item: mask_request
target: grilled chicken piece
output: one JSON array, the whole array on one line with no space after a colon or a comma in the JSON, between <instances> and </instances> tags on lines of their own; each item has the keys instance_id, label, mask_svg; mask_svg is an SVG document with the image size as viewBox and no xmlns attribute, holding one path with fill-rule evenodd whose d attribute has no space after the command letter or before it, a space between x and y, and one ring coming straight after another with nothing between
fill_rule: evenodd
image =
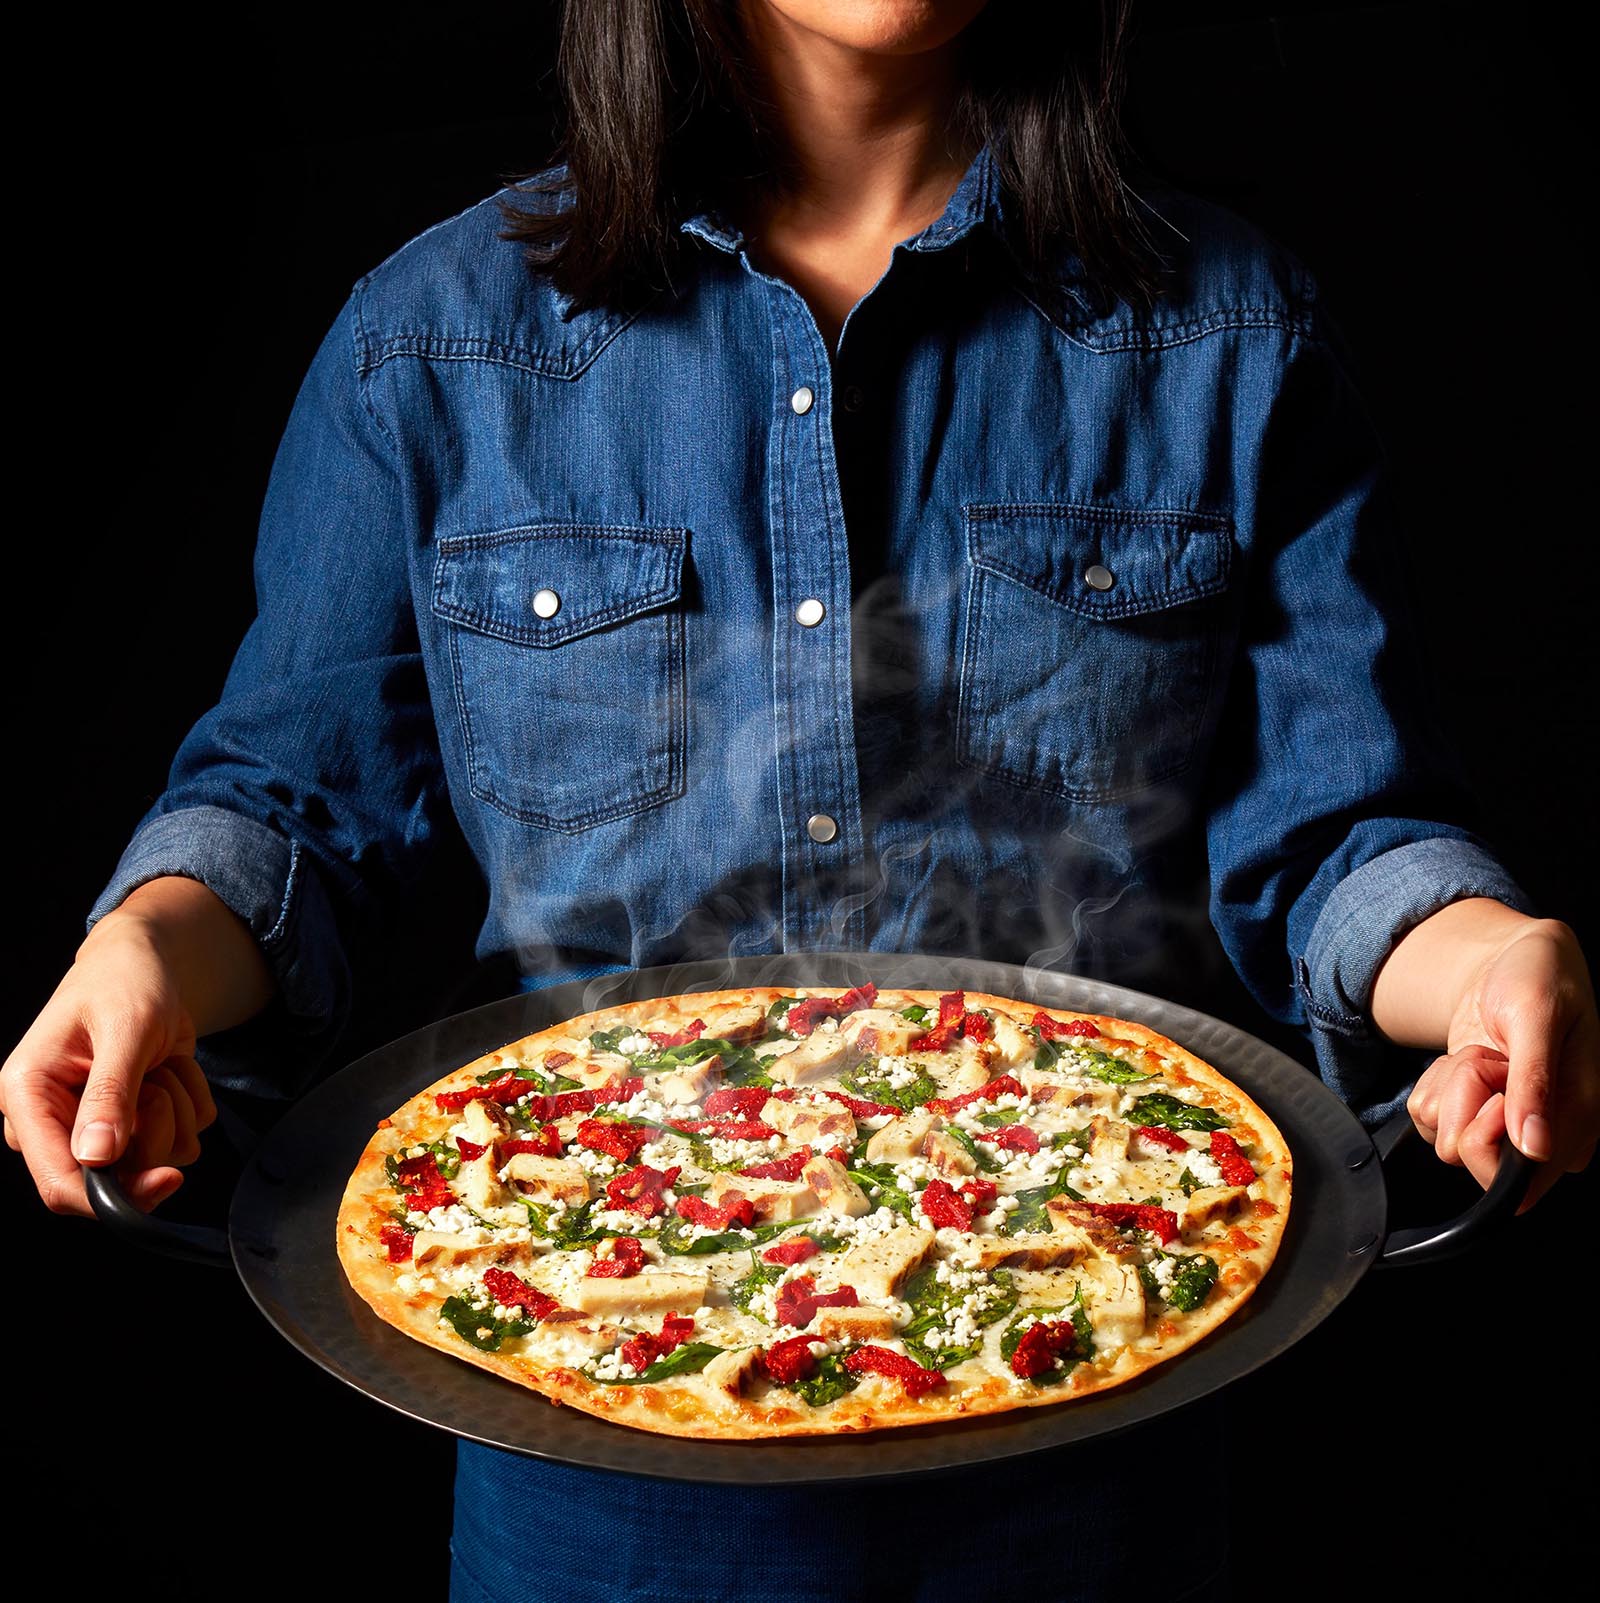
<instances>
[{"instance_id":1,"label":"grilled chicken piece","mask_svg":"<svg viewBox=\"0 0 1600 1603\"><path fill-rule=\"evenodd\" d=\"M1038 1049L1032 1039L1017 1025L1003 1014L997 1012L992 1022L992 1052L990 1063L995 1072L1006 1072L1025 1065L1031 1065Z\"/></svg>"},{"instance_id":2,"label":"grilled chicken piece","mask_svg":"<svg viewBox=\"0 0 1600 1603\"><path fill-rule=\"evenodd\" d=\"M968 1177L976 1173L977 1165L973 1158L953 1137L943 1130L933 1130L926 1136L923 1146L923 1154L936 1170L945 1176Z\"/></svg>"},{"instance_id":3,"label":"grilled chicken piece","mask_svg":"<svg viewBox=\"0 0 1600 1603\"><path fill-rule=\"evenodd\" d=\"M860 1296L879 1299L897 1295L907 1279L925 1260L935 1243L934 1232L920 1226L909 1225L896 1228L885 1235L852 1247L845 1255L840 1270L840 1283L854 1286Z\"/></svg>"},{"instance_id":4,"label":"grilled chicken piece","mask_svg":"<svg viewBox=\"0 0 1600 1603\"><path fill-rule=\"evenodd\" d=\"M505 1206L511 1199L496 1173L494 1150L492 1144L475 1159L461 1161L454 1183L455 1188L465 1203L480 1214ZM468 1107L474 1107L480 1104L474 1103Z\"/></svg>"},{"instance_id":5,"label":"grilled chicken piece","mask_svg":"<svg viewBox=\"0 0 1600 1603\"><path fill-rule=\"evenodd\" d=\"M911 1040L925 1031L926 1027L902 1018L892 1010L871 1007L848 1015L840 1022L840 1031L859 1056L905 1056Z\"/></svg>"},{"instance_id":6,"label":"grilled chicken piece","mask_svg":"<svg viewBox=\"0 0 1600 1603\"><path fill-rule=\"evenodd\" d=\"M616 1080L629 1077L633 1072L633 1066L628 1058L619 1053L596 1051L585 1057L580 1057L554 1071L579 1082L585 1089L601 1089Z\"/></svg>"},{"instance_id":7,"label":"grilled chicken piece","mask_svg":"<svg viewBox=\"0 0 1600 1603\"><path fill-rule=\"evenodd\" d=\"M563 1362L590 1357L612 1350L627 1334L621 1328L572 1308L559 1308L543 1318L530 1339L530 1345Z\"/></svg>"},{"instance_id":8,"label":"grilled chicken piece","mask_svg":"<svg viewBox=\"0 0 1600 1603\"><path fill-rule=\"evenodd\" d=\"M713 1391L735 1400L740 1396L744 1383L757 1370L761 1352L760 1347L751 1347L725 1352L710 1361L702 1373L705 1381Z\"/></svg>"},{"instance_id":9,"label":"grilled chicken piece","mask_svg":"<svg viewBox=\"0 0 1600 1603\"><path fill-rule=\"evenodd\" d=\"M893 1336L895 1329L894 1318L887 1310L869 1306L825 1307L818 1312L817 1334L820 1339L828 1341L845 1340L861 1341L885 1339Z\"/></svg>"},{"instance_id":10,"label":"grilled chicken piece","mask_svg":"<svg viewBox=\"0 0 1600 1603\"><path fill-rule=\"evenodd\" d=\"M718 1086L722 1079L721 1058L714 1054L704 1059L648 1081L650 1092L658 1100L669 1105L680 1106L697 1103Z\"/></svg>"},{"instance_id":11,"label":"grilled chicken piece","mask_svg":"<svg viewBox=\"0 0 1600 1603\"><path fill-rule=\"evenodd\" d=\"M1054 1197L1045 1203L1052 1234L1076 1244L1083 1256L1116 1257L1130 1250L1129 1245L1110 1221L1092 1212L1087 1205L1065 1197Z\"/></svg>"},{"instance_id":12,"label":"grilled chicken piece","mask_svg":"<svg viewBox=\"0 0 1600 1603\"><path fill-rule=\"evenodd\" d=\"M505 1137L510 1132L510 1122L500 1106L482 1098L468 1103L463 1110L463 1119L467 1127L466 1139L478 1145L487 1146Z\"/></svg>"},{"instance_id":13,"label":"grilled chicken piece","mask_svg":"<svg viewBox=\"0 0 1600 1603\"><path fill-rule=\"evenodd\" d=\"M897 1117L870 1138L866 1150L867 1161L875 1163L905 1159L918 1155L935 1122L934 1116L920 1111L914 1111Z\"/></svg>"},{"instance_id":14,"label":"grilled chicken piece","mask_svg":"<svg viewBox=\"0 0 1600 1603\"><path fill-rule=\"evenodd\" d=\"M815 1105L769 1098L763 1105L758 1115L760 1121L788 1136L794 1142L804 1144L853 1145L857 1132L854 1117L843 1104L829 1100Z\"/></svg>"},{"instance_id":15,"label":"grilled chicken piece","mask_svg":"<svg viewBox=\"0 0 1600 1603\"><path fill-rule=\"evenodd\" d=\"M740 1045L759 1040L766 1030L766 1011L758 1004L715 1007L703 1015L706 1025L705 1037Z\"/></svg>"},{"instance_id":16,"label":"grilled chicken piece","mask_svg":"<svg viewBox=\"0 0 1600 1603\"><path fill-rule=\"evenodd\" d=\"M802 1170L803 1177L815 1195L823 1211L858 1218L872 1211L872 1204L839 1162L823 1156L812 1157Z\"/></svg>"},{"instance_id":17,"label":"grilled chicken piece","mask_svg":"<svg viewBox=\"0 0 1600 1603\"><path fill-rule=\"evenodd\" d=\"M1146 1317L1145 1294L1137 1272L1131 1265L1091 1259L1080 1266L1085 1282L1089 1316L1098 1346L1127 1345L1143 1334Z\"/></svg>"},{"instance_id":18,"label":"grilled chicken piece","mask_svg":"<svg viewBox=\"0 0 1600 1603\"><path fill-rule=\"evenodd\" d=\"M622 1315L631 1313L662 1312L699 1308L704 1302L709 1279L706 1272L645 1271L633 1276L617 1278L586 1276L580 1280L571 1300L576 1307L588 1313Z\"/></svg>"},{"instance_id":19,"label":"grilled chicken piece","mask_svg":"<svg viewBox=\"0 0 1600 1603\"><path fill-rule=\"evenodd\" d=\"M800 1042L795 1049L770 1061L767 1068L768 1076L776 1082L798 1086L834 1076L842 1071L855 1054L842 1032L818 1030Z\"/></svg>"},{"instance_id":20,"label":"grilled chicken piece","mask_svg":"<svg viewBox=\"0 0 1600 1603\"><path fill-rule=\"evenodd\" d=\"M491 1239L479 1244L452 1233L424 1230L416 1231L412 1239L412 1262L419 1268L426 1264L432 1267L445 1267L469 1258L484 1257L492 1258L504 1249L503 1245Z\"/></svg>"},{"instance_id":21,"label":"grilled chicken piece","mask_svg":"<svg viewBox=\"0 0 1600 1603\"><path fill-rule=\"evenodd\" d=\"M723 1207L731 1197L743 1196L752 1203L757 1223L784 1222L812 1216L819 1206L816 1194L805 1179L791 1182L742 1176L720 1171L713 1176L707 1199L711 1206Z\"/></svg>"},{"instance_id":22,"label":"grilled chicken piece","mask_svg":"<svg viewBox=\"0 0 1600 1603\"><path fill-rule=\"evenodd\" d=\"M1229 1217L1240 1209L1247 1196L1246 1188L1237 1186L1197 1188L1186 1200L1180 1223L1181 1229L1185 1236L1213 1221Z\"/></svg>"},{"instance_id":23,"label":"grilled chicken piece","mask_svg":"<svg viewBox=\"0 0 1600 1603\"><path fill-rule=\"evenodd\" d=\"M519 1192L535 1201L550 1202L560 1201L577 1204L587 1201L590 1194L588 1176L575 1160L541 1156L536 1154L518 1153L509 1160L503 1172L506 1178Z\"/></svg>"},{"instance_id":24,"label":"grilled chicken piece","mask_svg":"<svg viewBox=\"0 0 1600 1603\"><path fill-rule=\"evenodd\" d=\"M1097 1113L1090 1121L1090 1155L1097 1159L1112 1159L1120 1162L1126 1159L1131 1128L1126 1124Z\"/></svg>"},{"instance_id":25,"label":"grilled chicken piece","mask_svg":"<svg viewBox=\"0 0 1600 1603\"><path fill-rule=\"evenodd\" d=\"M1040 1269L1075 1263L1083 1255L1082 1243L1062 1234L1053 1231L1049 1233L1020 1233L1012 1237L996 1236L979 1237L976 1247L979 1266L985 1269L1000 1267L1014 1267L1026 1269Z\"/></svg>"}]
</instances>

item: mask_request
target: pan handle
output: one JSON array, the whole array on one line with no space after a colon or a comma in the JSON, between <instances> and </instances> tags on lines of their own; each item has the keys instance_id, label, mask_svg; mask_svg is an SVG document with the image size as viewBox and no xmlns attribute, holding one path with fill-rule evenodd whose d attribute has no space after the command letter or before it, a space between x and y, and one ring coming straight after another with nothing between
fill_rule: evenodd
<instances>
[{"instance_id":1,"label":"pan handle","mask_svg":"<svg viewBox=\"0 0 1600 1603\"><path fill-rule=\"evenodd\" d=\"M1376 1261L1379 1266L1406 1266L1441 1261L1474 1247L1510 1220L1518 1208L1539 1165L1516 1148L1507 1137L1502 1143L1495 1177L1486 1191L1468 1210L1443 1224L1390 1231ZM1381 1163L1387 1164L1393 1154L1417 1136L1416 1127L1408 1111L1402 1108L1377 1131L1371 1140Z\"/></svg>"},{"instance_id":2,"label":"pan handle","mask_svg":"<svg viewBox=\"0 0 1600 1603\"><path fill-rule=\"evenodd\" d=\"M139 1210L130 1200L113 1166L82 1169L87 1197L98 1220L124 1240L150 1252L210 1267L231 1268L233 1261L227 1231L214 1227L176 1223Z\"/></svg>"}]
</instances>

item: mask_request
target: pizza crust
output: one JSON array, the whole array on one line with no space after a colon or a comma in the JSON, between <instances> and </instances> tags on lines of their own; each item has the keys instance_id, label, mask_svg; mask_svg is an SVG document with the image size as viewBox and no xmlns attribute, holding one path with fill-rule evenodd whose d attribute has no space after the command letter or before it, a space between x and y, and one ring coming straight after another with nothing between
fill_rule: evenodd
<instances>
[{"instance_id":1,"label":"pizza crust","mask_svg":"<svg viewBox=\"0 0 1600 1603\"><path fill-rule=\"evenodd\" d=\"M391 1264L378 1235L395 1217L397 1198L383 1161L448 1126L455 1117L437 1111L436 1094L464 1089L511 1060L537 1065L544 1053L617 1026L673 1029L756 1005L764 1011L787 991L760 986L618 1004L542 1030L459 1067L407 1100L371 1137L346 1185L337 1217L337 1252L351 1286L380 1318L419 1342L596 1417L657 1433L729 1440L880 1430L988 1415L1018 1408L1056 1406L1126 1382L1193 1347L1239 1311L1269 1269L1286 1227L1292 1192L1292 1162L1286 1143L1267 1113L1240 1088L1180 1044L1140 1024L1108 1016L1042 1009L1057 1021L1087 1020L1100 1031L1097 1048L1120 1045L1158 1057L1166 1085L1192 1094L1230 1120L1229 1133L1249 1148L1259 1173L1241 1217L1203 1247L1220 1264L1216 1283L1203 1304L1190 1313L1148 1321L1139 1344L1121 1346L1113 1359L1079 1363L1062 1383L1041 1388L1014 1378L981 1355L950 1367L946 1386L912 1399L893 1378L865 1375L855 1391L819 1409L763 1379L751 1395L730 1399L702 1375L683 1375L658 1384L606 1385L586 1378L575 1365L543 1361L511 1344L494 1353L471 1346L437 1315L448 1293L405 1265ZM472 1255L475 1273L496 1263L528 1278L530 1259L526 1245L492 1246ZM969 991L966 1010L988 1009L1023 1026L1036 1013L1035 1005ZM886 990L896 1009L917 1002L936 1012L939 992ZM804 987L807 997L838 996L839 988ZM796 1234L826 1221L798 1220ZM660 1316L651 1316L642 1328L659 1329ZM709 1260L693 1258L677 1262L701 1267Z\"/></svg>"}]
</instances>

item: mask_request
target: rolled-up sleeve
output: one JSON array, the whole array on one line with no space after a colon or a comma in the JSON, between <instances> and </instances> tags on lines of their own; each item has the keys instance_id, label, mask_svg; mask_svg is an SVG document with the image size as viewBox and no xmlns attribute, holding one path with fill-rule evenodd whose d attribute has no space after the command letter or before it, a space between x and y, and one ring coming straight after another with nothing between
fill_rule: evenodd
<instances>
[{"instance_id":1,"label":"rolled-up sleeve","mask_svg":"<svg viewBox=\"0 0 1600 1603\"><path fill-rule=\"evenodd\" d=\"M218 703L197 722L176 753L166 788L143 819L88 919L93 925L139 885L168 874L193 878L209 887L252 930L277 981L278 995L266 1016L203 1045L202 1060L215 1081L270 1100L297 1095L350 1039L354 1016L378 1011L409 987L418 965L405 961L404 938L422 927L435 973L469 952L479 884L451 813L413 615L407 556L408 491L394 451L367 393L358 285L321 343L297 397L274 462L262 510L255 560L257 614L232 663Z\"/></svg>"},{"instance_id":2,"label":"rolled-up sleeve","mask_svg":"<svg viewBox=\"0 0 1600 1603\"><path fill-rule=\"evenodd\" d=\"M1255 535L1246 572L1240 641L1223 709L1208 821L1212 922L1244 983L1272 1016L1309 1034L1322 1078L1370 1125L1400 1107L1422 1059L1387 1042L1371 1021L1373 985L1386 957L1405 932L1456 899L1486 896L1531 913L1530 901L1479 832L1478 805L1430 705L1400 537L1387 498L1380 447L1331 333L1319 320L1311 333L1290 336L1272 394L1261 398L1269 416L1259 464Z\"/></svg>"}]
</instances>

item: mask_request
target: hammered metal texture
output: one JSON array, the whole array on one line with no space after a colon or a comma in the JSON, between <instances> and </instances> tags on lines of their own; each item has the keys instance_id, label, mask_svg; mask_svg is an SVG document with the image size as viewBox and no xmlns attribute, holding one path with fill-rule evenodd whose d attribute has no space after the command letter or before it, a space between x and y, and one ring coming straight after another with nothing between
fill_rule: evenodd
<instances>
[{"instance_id":1,"label":"hammered metal texture","mask_svg":"<svg viewBox=\"0 0 1600 1603\"><path fill-rule=\"evenodd\" d=\"M1267 1044L1216 1019L1122 987L999 963L872 952L761 956L672 966L561 984L446 1019L360 1059L310 1093L268 1135L241 1177L229 1216L235 1262L252 1298L283 1336L328 1372L381 1403L422 1422L491 1446L586 1468L721 1484L869 1480L967 1466L1045 1450L1124 1429L1183 1406L1258 1368L1315 1328L1349 1294L1376 1255L1351 1248L1385 1233L1386 1196L1380 1163L1348 1164L1371 1143L1352 1113L1310 1071ZM417 1343L378 1319L348 1286L334 1251L334 1222L345 1183L378 1120L451 1069L511 1040L590 1010L625 1000L753 985L854 985L869 980L885 988L975 991L1132 1019L1171 1037L1230 1077L1263 1106L1288 1140L1295 1168L1293 1209L1278 1258L1246 1306L1202 1343L1130 1384L1075 1401L979 1419L847 1436L732 1443L680 1439L632 1430L569 1409Z\"/></svg>"}]
</instances>

